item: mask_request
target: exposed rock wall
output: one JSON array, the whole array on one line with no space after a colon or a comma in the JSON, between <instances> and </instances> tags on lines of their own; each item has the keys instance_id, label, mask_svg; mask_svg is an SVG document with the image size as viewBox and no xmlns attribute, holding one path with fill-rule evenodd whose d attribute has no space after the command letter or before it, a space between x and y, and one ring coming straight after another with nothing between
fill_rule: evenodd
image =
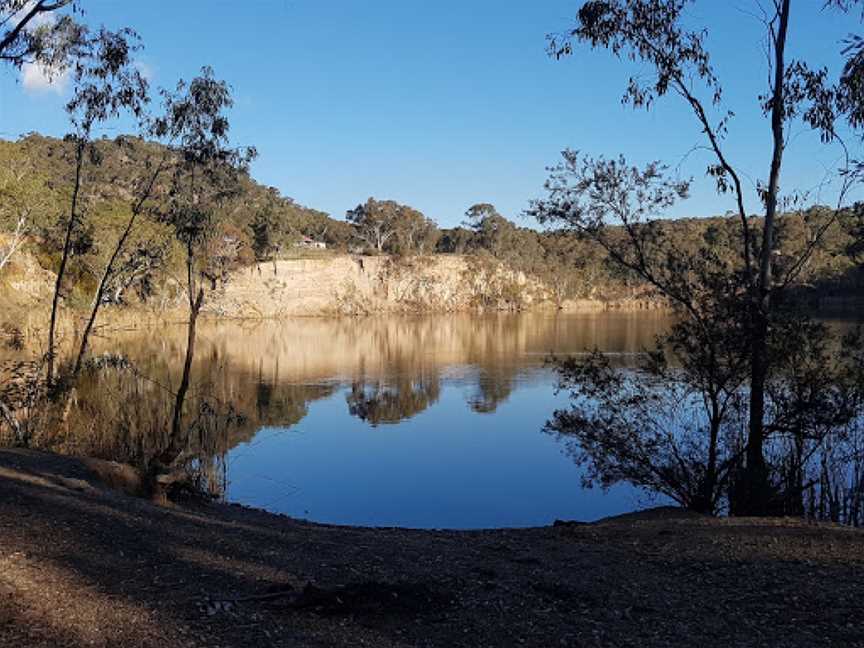
<instances>
[{"instance_id":1,"label":"exposed rock wall","mask_svg":"<svg viewBox=\"0 0 864 648\"><path fill-rule=\"evenodd\" d=\"M404 258L342 255L330 258L292 260L263 263L238 272L223 286L208 296L207 312L230 317L271 317L314 315L355 315L383 313L455 312L476 309L499 311L516 311L543 305L553 307L548 289L540 282L491 260L452 255Z\"/></svg>"},{"instance_id":2,"label":"exposed rock wall","mask_svg":"<svg viewBox=\"0 0 864 648\"><path fill-rule=\"evenodd\" d=\"M207 294L205 310L209 316L254 319L267 319L292 316L326 316L400 313L501 312L561 308L568 311L593 312L611 309L634 310L662 308L664 303L641 294L629 299L610 302L588 299L575 299L556 304L551 286L488 257L449 255L406 257L336 255L327 257L268 262L244 268L234 273L228 281ZM22 250L0 276L0 308L5 311L6 319L28 328L45 324L53 288L55 274L42 268L33 256ZM181 300L182 289L165 290L149 304L128 309L107 307L102 316L139 318L148 315L185 318L186 310Z\"/></svg>"}]
</instances>

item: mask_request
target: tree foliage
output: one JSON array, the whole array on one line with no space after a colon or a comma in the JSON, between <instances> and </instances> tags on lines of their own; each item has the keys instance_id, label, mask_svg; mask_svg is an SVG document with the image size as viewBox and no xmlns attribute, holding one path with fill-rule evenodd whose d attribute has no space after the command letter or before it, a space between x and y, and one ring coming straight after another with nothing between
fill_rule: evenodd
<instances>
[{"instance_id":1,"label":"tree foliage","mask_svg":"<svg viewBox=\"0 0 864 648\"><path fill-rule=\"evenodd\" d=\"M84 167L88 162L96 166L99 162L98 151L92 143L94 127L127 111L139 119L149 98L147 82L133 63L132 56L140 47L137 35L127 28L114 32L102 28L93 36L87 34L83 48L75 60L73 74L74 92L65 108L73 131L68 138L74 143L74 175L69 202L68 215L65 219L63 242L58 265L51 307L47 349L47 381L50 388L54 382L57 318L64 287L66 272L76 236L86 224L82 219L80 202ZM75 370L79 369L86 343L86 334Z\"/></svg>"},{"instance_id":2,"label":"tree foliage","mask_svg":"<svg viewBox=\"0 0 864 648\"><path fill-rule=\"evenodd\" d=\"M682 246L662 217L674 203L687 197L691 179L673 177L659 161L637 168L623 159L594 158L567 150L546 185L548 195L528 211L541 222L565 226L599 244L614 263L639 277L678 309L683 318L659 344L651 363L627 385L595 363L562 365L565 386L572 389L577 402L584 394L575 379L599 386L593 394L611 419L587 411L583 402L574 412L557 414L551 429L571 433L602 483L624 478L668 494L696 510L715 511L724 492L734 513L767 514L804 496L783 480L781 467L769 456L779 433L771 421L797 411L797 403L780 395L801 392L787 383L798 374L788 365L783 343L795 339L798 347L823 360L829 333L790 306L789 287L803 278L831 244L857 172L836 130L842 118L855 127L853 52L841 76L831 83L827 70L787 56L792 0L775 0L765 17L769 65L769 87L756 100L767 120L772 140L766 180L757 182L756 194L765 211L759 219L746 214L742 175L727 151L728 129L734 114L723 110L723 89L705 45L707 31L690 29L684 13L691 0L592 0L580 6L574 28L550 39L550 53L556 58L571 55L580 44L644 66L650 73L629 78L622 103L644 109L670 94L684 101L700 128L713 158L706 168L720 196L731 195L738 224L737 232L713 227L696 247ZM801 196L781 194L779 181L790 129L797 122L817 132L826 145L839 144L845 152L836 207L821 214L800 210ZM858 414L853 409L838 410L829 398L817 397L808 404L834 433L850 424ZM739 427L744 419L743 452L722 454L719 442L725 426ZM843 384L839 370L828 377L806 374L806 390L821 394ZM702 419L671 422L681 402L692 396L707 409ZM655 401L657 379L677 397L667 402ZM652 411L665 420L637 429L637 420L652 421ZM664 369L674 363L681 369L671 375ZM781 375L787 391L774 389ZM682 453L682 443L698 451ZM793 220L782 209L792 207Z\"/></svg>"},{"instance_id":3,"label":"tree foliage","mask_svg":"<svg viewBox=\"0 0 864 648\"><path fill-rule=\"evenodd\" d=\"M88 29L75 19L81 11L79 3L74 0L0 0L0 59L18 68L28 64L36 65L47 75L56 76L62 73L87 51L88 45Z\"/></svg>"},{"instance_id":4,"label":"tree foliage","mask_svg":"<svg viewBox=\"0 0 864 648\"><path fill-rule=\"evenodd\" d=\"M365 248L379 252L392 252L406 254L432 252L440 235L436 224L414 208L389 200L379 201L370 197L366 202L347 212L345 219L354 226L354 236Z\"/></svg>"}]
</instances>

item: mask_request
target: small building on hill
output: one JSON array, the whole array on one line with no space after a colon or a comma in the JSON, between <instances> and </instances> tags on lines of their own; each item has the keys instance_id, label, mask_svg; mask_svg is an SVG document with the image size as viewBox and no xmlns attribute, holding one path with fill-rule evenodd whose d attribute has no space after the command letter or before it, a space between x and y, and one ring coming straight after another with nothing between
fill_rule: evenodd
<instances>
[{"instance_id":1,"label":"small building on hill","mask_svg":"<svg viewBox=\"0 0 864 648\"><path fill-rule=\"evenodd\" d=\"M318 241L311 238L307 236L303 236L301 240L295 243L295 247L301 248L312 249L326 249L326 243L322 241Z\"/></svg>"}]
</instances>

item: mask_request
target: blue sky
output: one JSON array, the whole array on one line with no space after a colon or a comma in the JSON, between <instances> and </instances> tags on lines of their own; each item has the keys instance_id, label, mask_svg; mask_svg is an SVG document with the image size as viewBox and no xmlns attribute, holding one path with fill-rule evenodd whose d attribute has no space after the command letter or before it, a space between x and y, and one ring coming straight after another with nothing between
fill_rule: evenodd
<instances>
[{"instance_id":1,"label":"blue sky","mask_svg":"<svg viewBox=\"0 0 864 648\"><path fill-rule=\"evenodd\" d=\"M253 168L254 177L302 203L338 216L370 196L408 202L445 226L459 224L468 205L491 201L507 216L530 226L520 215L530 200L541 196L546 166L556 162L560 149L571 146L592 154L623 155L637 163L659 158L675 166L702 139L688 110L670 96L648 113L620 107L619 98L629 76L641 68L616 62L606 53L581 50L571 59L556 63L545 54L545 34L567 28L581 0L364 0L87 0L87 21L112 27L129 26L139 31L146 47L140 59L154 86L173 86L179 77L190 78L206 63L233 86L236 102L231 118L234 142L258 147L260 156ZM726 90L726 106L736 112L727 145L728 155L753 182L767 175L770 136L755 99L767 84L760 23L748 13L757 5L751 0L698 1L689 12L692 23L709 27L709 43ZM0 74L0 137L12 139L31 130L59 136L67 130L61 90L25 86L19 73L5 68ZM860 27L857 17L822 13L820 0L797 0L793 5L790 53L838 67L838 40ZM814 189L809 201L828 203L834 198L831 185L815 190L837 163L839 150L825 148L802 128L794 130L782 184L785 190ZM703 173L708 157L698 151L688 156L680 170L698 179L692 198L671 211L669 216L701 216L722 213L733 206L729 197L718 198ZM106 128L109 135L124 129L121 123ZM750 209L759 207L751 190Z\"/></svg>"}]
</instances>

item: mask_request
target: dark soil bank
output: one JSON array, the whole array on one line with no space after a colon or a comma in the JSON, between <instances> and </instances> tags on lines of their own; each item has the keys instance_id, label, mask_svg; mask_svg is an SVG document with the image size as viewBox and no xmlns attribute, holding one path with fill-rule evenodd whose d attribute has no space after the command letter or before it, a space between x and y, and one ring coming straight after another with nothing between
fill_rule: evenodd
<instances>
[{"instance_id":1,"label":"dark soil bank","mask_svg":"<svg viewBox=\"0 0 864 648\"><path fill-rule=\"evenodd\" d=\"M154 647L205 646L443 646L864 646L864 532L787 520L708 519L663 509L585 525L571 524L539 529L459 532L345 528L317 525L230 506L164 508L103 488L78 460L31 452L0 450L0 646L150 646Z\"/></svg>"}]
</instances>

